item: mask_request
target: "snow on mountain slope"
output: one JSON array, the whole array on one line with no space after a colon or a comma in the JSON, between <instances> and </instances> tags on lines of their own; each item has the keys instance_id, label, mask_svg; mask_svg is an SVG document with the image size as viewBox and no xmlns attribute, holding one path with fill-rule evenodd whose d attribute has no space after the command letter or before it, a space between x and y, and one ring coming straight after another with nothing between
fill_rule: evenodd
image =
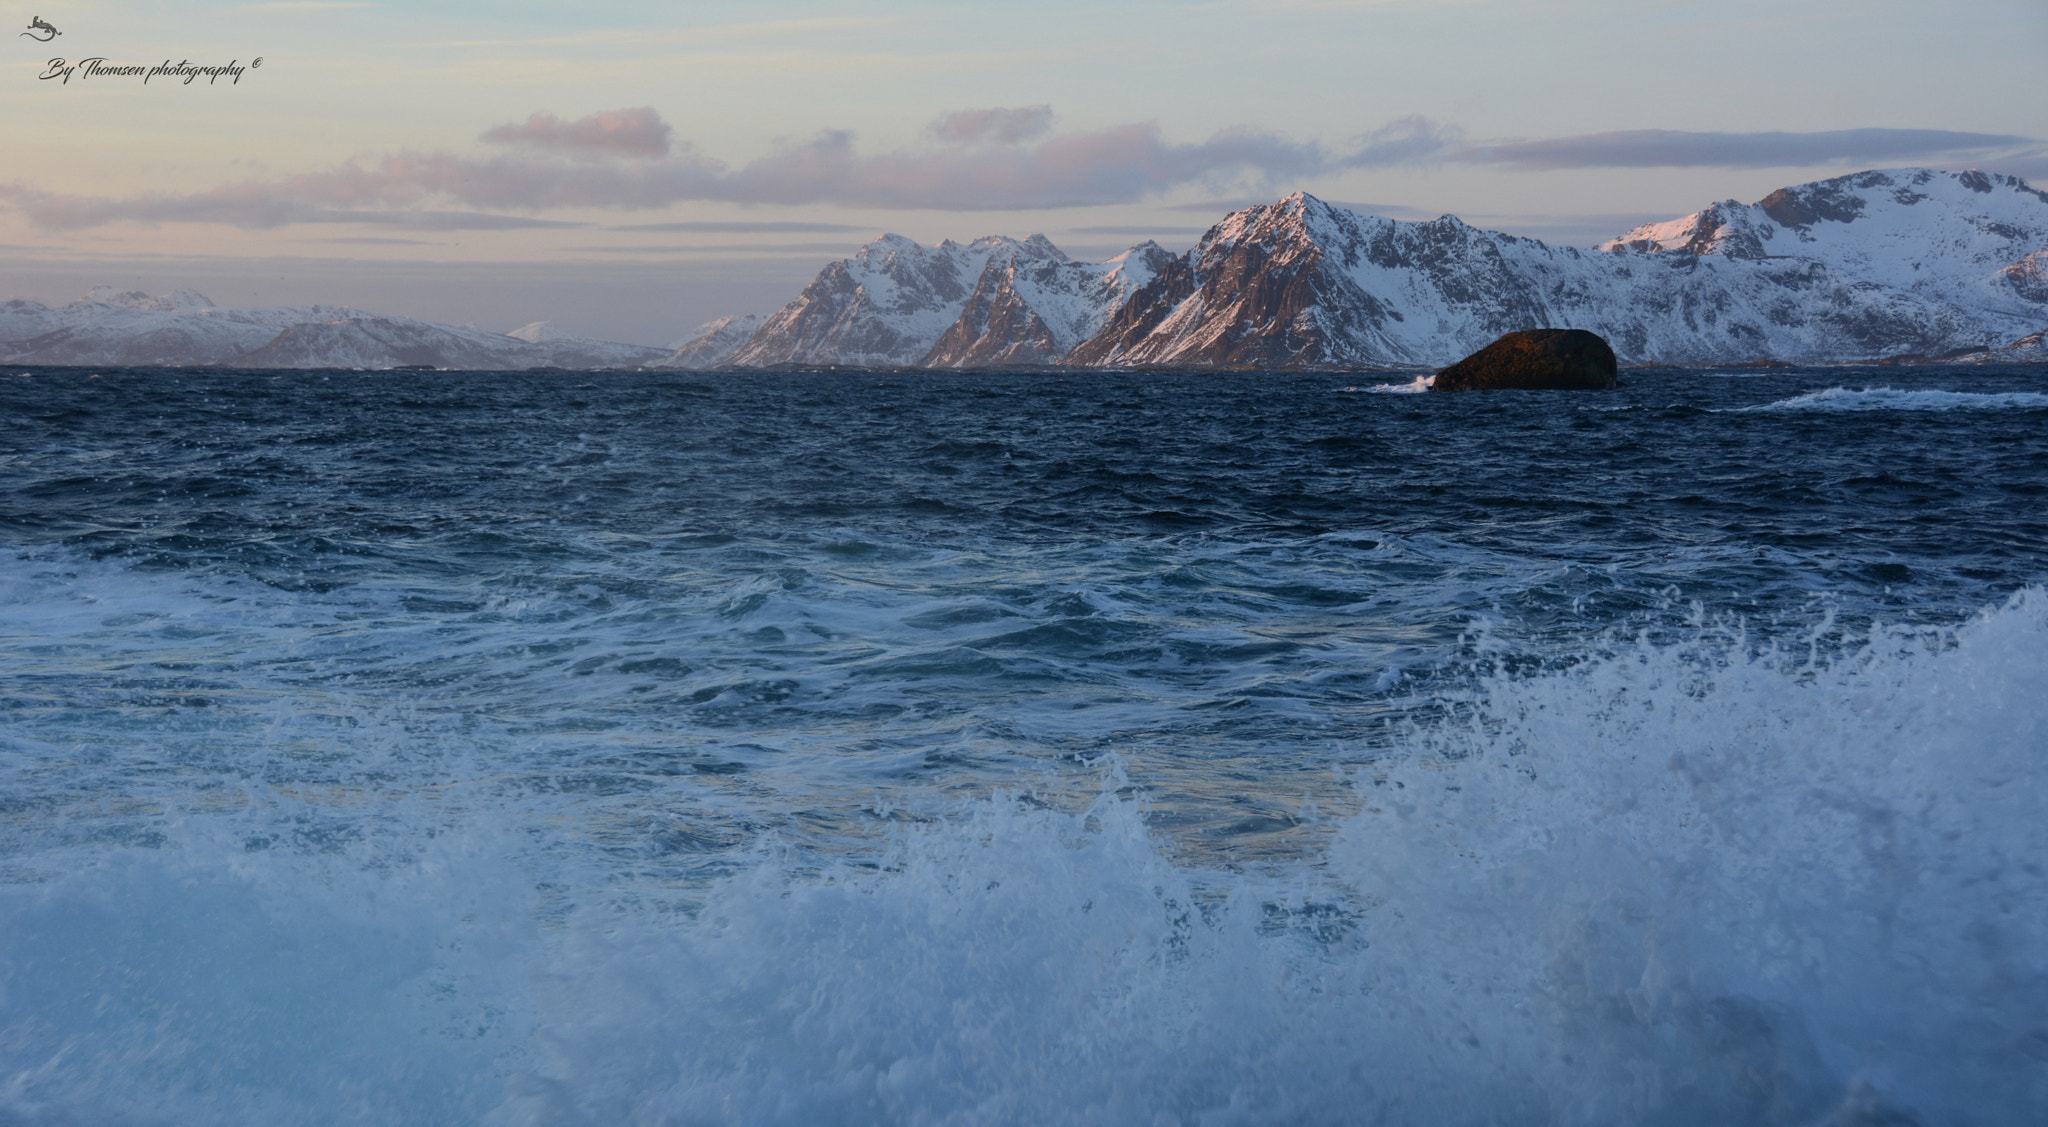
<instances>
[{"instance_id":1,"label":"snow on mountain slope","mask_svg":"<svg viewBox=\"0 0 2048 1127\"><path fill-rule=\"evenodd\" d=\"M702 370L717 367L752 338L767 318L759 314L747 314L719 318L703 325L688 339L678 344L667 357L653 363L650 367Z\"/></svg>"},{"instance_id":2,"label":"snow on mountain slope","mask_svg":"<svg viewBox=\"0 0 2048 1127\"><path fill-rule=\"evenodd\" d=\"M892 233L866 246L849 259L829 264L797 299L769 318L745 345L726 358L726 365L751 367L784 364L888 366L981 366L1051 362L1097 330L1123 301L1171 256L1150 243L1102 264L1075 263L1041 234L1022 240L992 235L963 246L950 240L929 248Z\"/></svg>"},{"instance_id":3,"label":"snow on mountain slope","mask_svg":"<svg viewBox=\"0 0 2048 1127\"><path fill-rule=\"evenodd\" d=\"M0 362L23 363L132 365L173 364L227 364L273 340L283 328L300 321L350 315L353 311L330 307L305 307L288 310L223 310L192 291L183 289L163 298L137 292L120 293L102 285L78 301L54 310L33 301L16 300L0 305Z\"/></svg>"},{"instance_id":4,"label":"snow on mountain slope","mask_svg":"<svg viewBox=\"0 0 2048 1127\"><path fill-rule=\"evenodd\" d=\"M787 364L905 366L919 364L933 343L958 316L989 257L1019 245L1011 238L987 237L965 246L948 240L930 249L900 235L886 234L847 259L827 265L796 299L771 316L746 344L727 359L730 365L754 367Z\"/></svg>"},{"instance_id":5,"label":"snow on mountain slope","mask_svg":"<svg viewBox=\"0 0 2048 1127\"><path fill-rule=\"evenodd\" d=\"M1065 359L1070 364L1205 366L1346 365L1441 366L1507 332L1536 327L1585 328L1607 337L1625 363L1725 364L1765 358L1807 362L1953 353L2004 345L2048 322L2048 287L2041 278L2048 238L2048 196L2009 176L1909 169L1866 173L1782 190L1751 206L1726 202L1681 219L1637 229L1591 252L1471 228L1450 215L1421 224L1345 212L1301 193L1230 215Z\"/></svg>"},{"instance_id":6,"label":"snow on mountain slope","mask_svg":"<svg viewBox=\"0 0 2048 1127\"><path fill-rule=\"evenodd\" d=\"M235 359L234 366L268 368L385 368L412 366L470 370L577 369L636 368L665 357L660 349L560 336L535 342L465 327L445 326L403 318L361 314L343 319L304 322L287 327L264 346Z\"/></svg>"},{"instance_id":7,"label":"snow on mountain slope","mask_svg":"<svg viewBox=\"0 0 2048 1127\"><path fill-rule=\"evenodd\" d=\"M1302 192L1235 213L1211 229L1175 270L1167 271L1101 334L1070 353L1069 363L1126 365L1283 366L1359 363L1426 365L1470 340L1483 344L1511 328L1541 327L1551 318L1547 292L1575 270L1548 260L1579 255L1508 236L1475 230L1449 216L1426 223L1404 223L1337 209Z\"/></svg>"},{"instance_id":8,"label":"snow on mountain slope","mask_svg":"<svg viewBox=\"0 0 2048 1127\"><path fill-rule=\"evenodd\" d=\"M2048 196L2018 178L1991 173L1902 169L1866 172L1779 190L1748 207L1728 200L1689 217L1632 231L1598 248L1612 253L1681 249L1697 254L1757 260L1790 258L1821 263L1834 272L1956 306L2037 321L2048 290Z\"/></svg>"},{"instance_id":9,"label":"snow on mountain slope","mask_svg":"<svg viewBox=\"0 0 2048 1127\"><path fill-rule=\"evenodd\" d=\"M99 287L77 302L54 309L20 299L0 305L0 363L78 365L385 368L406 365L491 369L635 367L663 358L664 350L570 337L529 325L533 339L374 314L338 306L223 308L193 291L180 289L166 298Z\"/></svg>"},{"instance_id":10,"label":"snow on mountain slope","mask_svg":"<svg viewBox=\"0 0 2048 1127\"><path fill-rule=\"evenodd\" d=\"M569 335L556 327L552 321L535 321L510 331L503 335L532 343L569 339Z\"/></svg>"},{"instance_id":11,"label":"snow on mountain slope","mask_svg":"<svg viewBox=\"0 0 2048 1127\"><path fill-rule=\"evenodd\" d=\"M991 256L958 319L940 336L922 362L925 366L963 368L1051 364L1102 329L1110 316L1175 257L1150 240L1102 263L1074 262L1041 235L1033 235L1010 256Z\"/></svg>"}]
</instances>

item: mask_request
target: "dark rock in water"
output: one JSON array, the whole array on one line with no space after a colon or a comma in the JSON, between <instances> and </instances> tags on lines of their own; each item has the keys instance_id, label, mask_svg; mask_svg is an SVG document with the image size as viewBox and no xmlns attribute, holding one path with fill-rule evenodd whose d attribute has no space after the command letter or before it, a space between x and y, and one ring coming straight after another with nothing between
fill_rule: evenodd
<instances>
[{"instance_id":1,"label":"dark rock in water","mask_svg":"<svg viewBox=\"0 0 2048 1127\"><path fill-rule=\"evenodd\" d=\"M1495 389L1589 389L1614 387L1617 381L1617 359L1610 345L1595 333L1577 329L1540 329L1509 333L1437 374L1431 388L1436 391Z\"/></svg>"}]
</instances>

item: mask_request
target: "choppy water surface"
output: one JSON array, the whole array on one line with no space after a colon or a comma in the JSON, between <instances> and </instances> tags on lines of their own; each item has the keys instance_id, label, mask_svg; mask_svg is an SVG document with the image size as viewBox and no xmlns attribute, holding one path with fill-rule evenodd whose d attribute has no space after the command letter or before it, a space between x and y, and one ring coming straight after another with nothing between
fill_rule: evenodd
<instances>
[{"instance_id":1,"label":"choppy water surface","mask_svg":"<svg viewBox=\"0 0 2048 1127\"><path fill-rule=\"evenodd\" d=\"M1415 395L1374 374L458 374L11 370L0 388L0 1123L1106 1123L2011 1124L2048 1112L2048 372L1979 368L1633 373L1616 393Z\"/></svg>"}]
</instances>

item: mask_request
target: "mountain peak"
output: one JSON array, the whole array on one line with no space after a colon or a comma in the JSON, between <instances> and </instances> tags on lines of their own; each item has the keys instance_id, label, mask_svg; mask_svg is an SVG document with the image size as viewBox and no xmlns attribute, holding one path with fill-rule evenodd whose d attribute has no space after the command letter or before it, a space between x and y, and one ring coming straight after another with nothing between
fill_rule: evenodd
<instances>
[{"instance_id":1,"label":"mountain peak","mask_svg":"<svg viewBox=\"0 0 2048 1127\"><path fill-rule=\"evenodd\" d=\"M158 297L142 291L118 291L115 286L103 284L92 288L80 299L81 303L103 305L148 312L194 312L215 308L214 302L191 288L179 288L166 297Z\"/></svg>"},{"instance_id":2,"label":"mountain peak","mask_svg":"<svg viewBox=\"0 0 2048 1127\"><path fill-rule=\"evenodd\" d=\"M557 340L570 339L570 335L560 330L550 321L543 320L530 323L505 334L510 337L532 343Z\"/></svg>"}]
</instances>

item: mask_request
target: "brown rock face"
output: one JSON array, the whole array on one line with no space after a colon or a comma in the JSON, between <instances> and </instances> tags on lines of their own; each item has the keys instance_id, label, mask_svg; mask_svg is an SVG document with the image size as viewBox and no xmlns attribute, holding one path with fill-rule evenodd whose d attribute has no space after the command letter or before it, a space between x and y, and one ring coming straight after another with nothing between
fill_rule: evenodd
<instances>
[{"instance_id":1,"label":"brown rock face","mask_svg":"<svg viewBox=\"0 0 2048 1127\"><path fill-rule=\"evenodd\" d=\"M1617 361L1611 346L1597 334L1577 329L1540 329L1509 333L1437 374L1431 388L1436 391L1500 389L1589 389L1614 387L1617 381Z\"/></svg>"}]
</instances>

